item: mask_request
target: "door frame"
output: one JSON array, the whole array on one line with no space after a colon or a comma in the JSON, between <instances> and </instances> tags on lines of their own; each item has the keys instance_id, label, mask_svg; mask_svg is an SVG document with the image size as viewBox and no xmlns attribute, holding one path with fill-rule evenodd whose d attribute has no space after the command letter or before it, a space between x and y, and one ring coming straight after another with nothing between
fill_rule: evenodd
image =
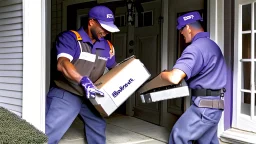
<instances>
[{"instance_id":1,"label":"door frame","mask_svg":"<svg viewBox=\"0 0 256 144\"><path fill-rule=\"evenodd\" d=\"M46 92L48 91L50 80L50 58L49 60L50 49L51 25L48 23L51 23L51 2L47 0L42 0L39 2L34 0L26 1L28 0L23 0L22 4L23 6L23 89L22 114L22 118L33 125L38 129L43 132L45 132L45 102Z\"/></svg>"},{"instance_id":2,"label":"door frame","mask_svg":"<svg viewBox=\"0 0 256 144\"><path fill-rule=\"evenodd\" d=\"M207 26L208 30L206 31L210 32L210 38L217 43L221 50L224 56L224 1L214 0L207 0ZM219 121L217 133L218 137L224 132L224 114L230 112L224 110L221 117L220 121Z\"/></svg>"},{"instance_id":3,"label":"door frame","mask_svg":"<svg viewBox=\"0 0 256 144\"><path fill-rule=\"evenodd\" d=\"M221 50L224 56L224 1L214 0L207 0L207 31L210 32L210 38L217 43ZM221 117L220 121L219 121L217 133L218 133L218 138L224 131L224 116L226 112L225 110L224 110Z\"/></svg>"},{"instance_id":4,"label":"door frame","mask_svg":"<svg viewBox=\"0 0 256 144\"><path fill-rule=\"evenodd\" d=\"M162 23L161 30L161 65L161 71L162 71L169 68L168 64L168 43L169 21L169 15L168 17L169 9L169 0L162 0L162 17L164 18ZM167 112L167 101L162 101L160 107L160 125L168 126L168 115L166 114Z\"/></svg>"},{"instance_id":5,"label":"door frame","mask_svg":"<svg viewBox=\"0 0 256 144\"><path fill-rule=\"evenodd\" d=\"M255 61L254 57L251 57L249 62L251 62L251 80L250 84L251 86L251 90L248 90L242 89L241 85L242 81L241 66L240 59L242 59L242 34L248 32L246 31L242 31L242 5L248 4L256 2L255 0L236 0L235 3L235 15L239 17L235 17L235 26L234 55L234 81L233 88L234 86L233 93L233 112L232 127L240 129L247 131L251 131L255 132L254 128L252 127L256 125L255 106L255 94L254 96L255 91L255 87L254 74L252 71L256 72L255 71L255 67L253 63L255 63ZM253 113L253 116L248 116L244 114L241 113L241 105L242 101L241 96L241 92L246 92L251 93L251 96L250 113ZM251 53L255 53L253 46L255 46L255 37L256 31L254 27L255 17L253 10L255 11L256 9L255 5L252 5L252 7L251 12L252 10L251 17L252 22L251 25L251 29L253 29L253 31L249 30L251 35Z\"/></svg>"}]
</instances>

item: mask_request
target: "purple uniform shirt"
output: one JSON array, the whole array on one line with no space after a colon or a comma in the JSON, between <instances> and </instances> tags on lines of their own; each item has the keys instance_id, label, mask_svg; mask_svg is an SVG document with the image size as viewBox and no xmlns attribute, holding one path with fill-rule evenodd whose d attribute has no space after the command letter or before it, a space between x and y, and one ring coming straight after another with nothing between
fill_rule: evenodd
<instances>
[{"instance_id":1,"label":"purple uniform shirt","mask_svg":"<svg viewBox=\"0 0 256 144\"><path fill-rule=\"evenodd\" d=\"M186 78L185 79L187 82L190 88L195 89L219 89L223 88L226 84L227 69L226 67L225 60L221 51L218 45L213 41L209 38L209 33L205 32L200 32L192 39L192 43L184 50L181 56L177 61L173 68L182 70L186 74ZM212 96L209 96L205 97L202 98L218 98L220 97ZM192 97L192 100L195 100L196 97Z\"/></svg>"},{"instance_id":2,"label":"purple uniform shirt","mask_svg":"<svg viewBox=\"0 0 256 144\"><path fill-rule=\"evenodd\" d=\"M73 32L69 31L68 31L59 36L56 43L57 54L57 58L61 57L65 57L69 59L70 61L78 59L81 51L79 45L77 41L76 36ZM92 50L92 53L95 54L96 47L98 49L102 49L101 53L99 54L102 59L106 59L106 65L108 68L112 68L116 63L115 58L115 56L110 54L110 47L107 41L108 40L103 39L103 38L93 44L87 33L86 33L82 27L76 31L79 33L82 38L82 41L87 43L91 46Z\"/></svg>"}]
</instances>

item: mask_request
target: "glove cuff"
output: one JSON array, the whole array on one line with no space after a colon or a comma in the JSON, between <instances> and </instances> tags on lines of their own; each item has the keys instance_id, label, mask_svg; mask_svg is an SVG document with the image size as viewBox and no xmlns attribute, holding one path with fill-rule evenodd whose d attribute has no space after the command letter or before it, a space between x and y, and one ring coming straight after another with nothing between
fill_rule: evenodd
<instances>
[{"instance_id":1,"label":"glove cuff","mask_svg":"<svg viewBox=\"0 0 256 144\"><path fill-rule=\"evenodd\" d=\"M80 80L80 84L82 84L90 82L90 79L86 76L82 77L82 79Z\"/></svg>"}]
</instances>

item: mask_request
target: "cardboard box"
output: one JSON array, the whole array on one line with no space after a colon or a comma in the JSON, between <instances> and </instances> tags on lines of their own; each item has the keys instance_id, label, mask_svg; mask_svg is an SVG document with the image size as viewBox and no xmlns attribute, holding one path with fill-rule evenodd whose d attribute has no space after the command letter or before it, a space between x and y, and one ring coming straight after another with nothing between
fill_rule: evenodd
<instances>
[{"instance_id":1,"label":"cardboard box","mask_svg":"<svg viewBox=\"0 0 256 144\"><path fill-rule=\"evenodd\" d=\"M94 99L90 99L91 102L100 113L103 117L105 117L109 116L123 103L142 85L145 81L149 79L151 75L140 60L135 58L135 56L131 56L133 57L128 58L120 63L115 67L101 77L94 83L97 88L103 92L104 92L104 97L96 96L96 98Z\"/></svg>"},{"instance_id":2,"label":"cardboard box","mask_svg":"<svg viewBox=\"0 0 256 144\"><path fill-rule=\"evenodd\" d=\"M180 97L184 97L189 96L190 92L190 90L185 81L186 80L182 80L179 84L175 85L174 84L162 79L161 80L160 73L159 75L150 80L141 87L138 91L140 94L140 96L142 103L150 103L164 100L177 98Z\"/></svg>"}]
</instances>

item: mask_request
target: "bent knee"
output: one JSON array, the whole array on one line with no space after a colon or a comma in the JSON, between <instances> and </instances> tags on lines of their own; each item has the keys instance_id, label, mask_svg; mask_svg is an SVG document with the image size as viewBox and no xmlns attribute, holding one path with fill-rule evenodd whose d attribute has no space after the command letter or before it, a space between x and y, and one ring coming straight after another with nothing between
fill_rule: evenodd
<instances>
[{"instance_id":1,"label":"bent knee","mask_svg":"<svg viewBox=\"0 0 256 144\"><path fill-rule=\"evenodd\" d=\"M189 135L189 134L185 132L184 132L177 128L173 128L171 132L169 140L169 144L177 144L181 143L180 144L184 143L188 143L189 140L190 142Z\"/></svg>"}]
</instances>

